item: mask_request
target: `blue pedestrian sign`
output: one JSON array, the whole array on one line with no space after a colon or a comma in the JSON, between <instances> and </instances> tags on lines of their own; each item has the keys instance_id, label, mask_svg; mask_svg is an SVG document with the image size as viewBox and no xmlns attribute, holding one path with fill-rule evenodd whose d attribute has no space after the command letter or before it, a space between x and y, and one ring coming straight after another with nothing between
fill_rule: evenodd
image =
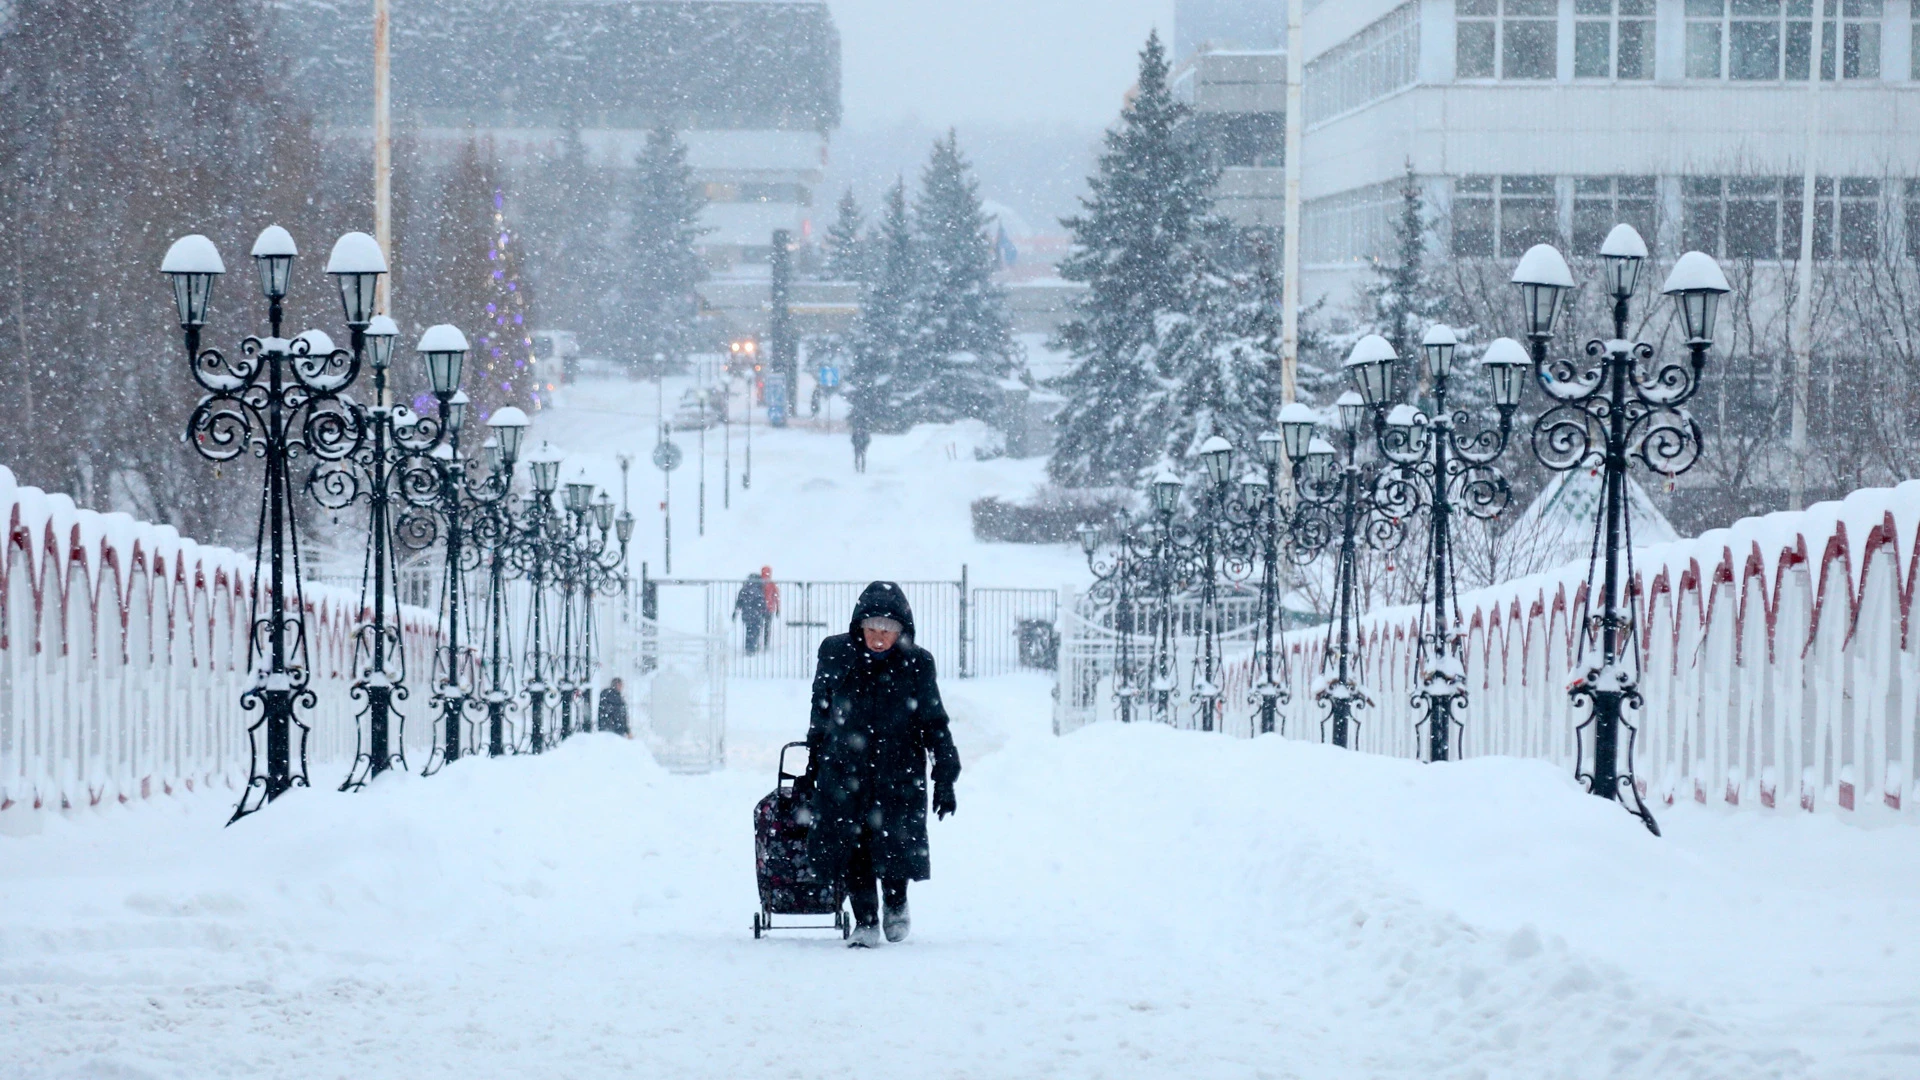
<instances>
[{"instance_id":1,"label":"blue pedestrian sign","mask_svg":"<svg viewBox=\"0 0 1920 1080\"><path fill-rule=\"evenodd\" d=\"M771 427L785 427L788 416L788 406L786 380L784 376L778 373L769 373L764 381L768 422Z\"/></svg>"},{"instance_id":2,"label":"blue pedestrian sign","mask_svg":"<svg viewBox=\"0 0 1920 1080\"><path fill-rule=\"evenodd\" d=\"M840 382L840 372L837 366L829 364L822 364L819 369L817 382L821 389L832 390L838 387Z\"/></svg>"}]
</instances>

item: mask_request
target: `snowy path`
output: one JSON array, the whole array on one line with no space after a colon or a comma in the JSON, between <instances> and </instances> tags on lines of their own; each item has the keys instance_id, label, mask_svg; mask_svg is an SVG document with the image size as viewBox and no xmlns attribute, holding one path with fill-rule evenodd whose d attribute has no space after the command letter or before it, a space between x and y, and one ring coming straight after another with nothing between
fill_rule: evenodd
<instances>
[{"instance_id":1,"label":"snowy path","mask_svg":"<svg viewBox=\"0 0 1920 1080\"><path fill-rule=\"evenodd\" d=\"M302 792L230 831L220 828L227 800L204 797L49 820L42 834L0 840L0 1077L1028 1077L1911 1077L1920 1071L1918 830L1904 822L1874 829L1825 817L1675 808L1659 841L1546 766L1493 759L1435 769L1304 745L1105 726L1062 740L1045 734L1045 683L1007 678L950 689L967 766L958 817L933 827L935 880L916 889L913 941L860 954L818 935L753 941L750 807L770 782L764 763L788 725L741 723L734 770L707 777L669 777L634 743L594 735L540 759L465 762L436 779L397 778L358 798ZM737 709L762 718L796 703L801 687L773 682L737 693Z\"/></svg>"}]
</instances>

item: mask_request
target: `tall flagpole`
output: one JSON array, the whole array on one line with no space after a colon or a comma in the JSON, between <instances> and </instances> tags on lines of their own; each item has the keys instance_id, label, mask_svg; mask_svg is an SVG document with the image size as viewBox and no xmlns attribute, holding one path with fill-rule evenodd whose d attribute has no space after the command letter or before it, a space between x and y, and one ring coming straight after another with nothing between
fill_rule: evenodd
<instances>
[{"instance_id":1,"label":"tall flagpole","mask_svg":"<svg viewBox=\"0 0 1920 1080\"><path fill-rule=\"evenodd\" d=\"M1281 392L1282 404L1292 403L1296 397L1299 336L1300 272L1301 163L1304 121L1303 108L1303 31L1304 0L1287 0L1287 91L1285 112L1284 173L1285 192L1283 233L1282 352Z\"/></svg>"},{"instance_id":2,"label":"tall flagpole","mask_svg":"<svg viewBox=\"0 0 1920 1080\"><path fill-rule=\"evenodd\" d=\"M1808 454L1807 431L1812 343L1813 249L1815 234L1817 163L1820 141L1820 100L1825 18L1813 18L1807 109L1807 130L1801 206L1799 262L1796 267L1796 285L1790 329L1790 342L1793 364L1791 391L1789 509L1800 510L1805 508ZM1836 80L1839 75L1840 57L1836 54Z\"/></svg>"},{"instance_id":3,"label":"tall flagpole","mask_svg":"<svg viewBox=\"0 0 1920 1080\"><path fill-rule=\"evenodd\" d=\"M374 0L374 41L373 68L374 126L373 130L374 170L375 237L390 266L394 264L391 231L392 173L391 142L390 55L390 0ZM391 274L381 276L379 283L378 309L384 314L391 311L389 290Z\"/></svg>"}]
</instances>

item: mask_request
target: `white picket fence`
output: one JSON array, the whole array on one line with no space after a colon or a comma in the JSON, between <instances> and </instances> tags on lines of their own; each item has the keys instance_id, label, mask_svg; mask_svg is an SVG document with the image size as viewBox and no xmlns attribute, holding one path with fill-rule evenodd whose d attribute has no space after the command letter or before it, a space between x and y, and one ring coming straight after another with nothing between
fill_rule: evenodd
<instances>
[{"instance_id":1,"label":"white picket fence","mask_svg":"<svg viewBox=\"0 0 1920 1080\"><path fill-rule=\"evenodd\" d=\"M82 807L209 787L239 791L250 770L246 725L259 715L241 710L239 696L254 680L246 665L253 558L228 549L201 545L167 527L77 508L69 497L17 485L10 471L0 467L0 513L8 517L0 602L0 809ZM307 748L313 784L339 784L355 756L357 703L349 696L357 592L308 584L305 594L315 708L301 714L312 729ZM426 699L439 632L432 611L401 609L413 695L406 704L405 749L410 762L425 763L434 732Z\"/></svg>"},{"instance_id":2,"label":"white picket fence","mask_svg":"<svg viewBox=\"0 0 1920 1080\"><path fill-rule=\"evenodd\" d=\"M1669 804L1678 799L1767 807L1911 809L1920 792L1914 753L1920 737L1920 650L1908 621L1920 568L1920 480L1889 488L1860 490L1842 501L1740 522L1692 539L1637 550L1629 604L1638 622L1644 708L1628 717L1638 727L1635 772L1648 798ZM1567 697L1587 600L1585 562L1461 596L1470 700L1459 753L1543 758L1574 768L1577 719ZM1360 624L1361 680L1373 703L1360 713L1357 749L1402 757L1419 756L1422 742L1409 701L1416 683L1418 612L1396 607L1367 616ZM1112 717L1111 642L1096 630L1070 621L1063 643L1056 731ZM1324 629L1288 635L1290 703L1284 735L1319 741L1322 713L1312 701L1327 643ZM1242 647L1228 651L1220 730L1244 736L1254 732L1250 659ZM1195 643L1182 641L1181 725L1188 726L1186 659Z\"/></svg>"}]
</instances>

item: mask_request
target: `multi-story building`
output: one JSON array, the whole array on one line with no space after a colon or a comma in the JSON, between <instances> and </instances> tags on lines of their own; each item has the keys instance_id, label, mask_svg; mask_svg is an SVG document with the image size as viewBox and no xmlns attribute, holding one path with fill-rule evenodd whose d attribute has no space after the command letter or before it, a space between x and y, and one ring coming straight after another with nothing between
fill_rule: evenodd
<instances>
[{"instance_id":1,"label":"multi-story building","mask_svg":"<svg viewBox=\"0 0 1920 1080\"><path fill-rule=\"evenodd\" d=\"M396 128L428 150L448 152L476 136L487 138L509 169L555 161L575 136L591 164L631 167L650 129L664 124L680 133L708 201L701 244L717 271L745 262L765 263L774 229L805 237L812 229L814 189L824 177L829 135L840 121L840 40L824 0L392 0L392 99ZM371 32L343 33L339 0L277 0L279 36L288 46L296 82L309 88L322 120L337 138L366 140L372 131Z\"/></svg>"},{"instance_id":2,"label":"multi-story building","mask_svg":"<svg viewBox=\"0 0 1920 1080\"><path fill-rule=\"evenodd\" d=\"M1284 51L1210 48L1186 57L1175 69L1172 82L1174 95L1194 110L1190 121L1196 141L1219 172L1215 209L1240 228L1278 228L1284 219L1284 171L1282 162L1285 130L1286 58Z\"/></svg>"},{"instance_id":3,"label":"multi-story building","mask_svg":"<svg viewBox=\"0 0 1920 1080\"><path fill-rule=\"evenodd\" d=\"M1456 256L1515 258L1533 243L1549 241L1592 253L1615 221L1635 223L1659 253L1698 248L1721 257L1792 258L1798 253L1801 182L1808 146L1813 0L1309 0L1302 45L1306 57L1303 168L1303 295L1340 304L1367 275L1368 257L1385 251L1409 166L1439 226L1437 245ZM1920 251L1920 0L1826 0L1817 162L1815 256L1857 257L1889 242Z\"/></svg>"}]
</instances>

